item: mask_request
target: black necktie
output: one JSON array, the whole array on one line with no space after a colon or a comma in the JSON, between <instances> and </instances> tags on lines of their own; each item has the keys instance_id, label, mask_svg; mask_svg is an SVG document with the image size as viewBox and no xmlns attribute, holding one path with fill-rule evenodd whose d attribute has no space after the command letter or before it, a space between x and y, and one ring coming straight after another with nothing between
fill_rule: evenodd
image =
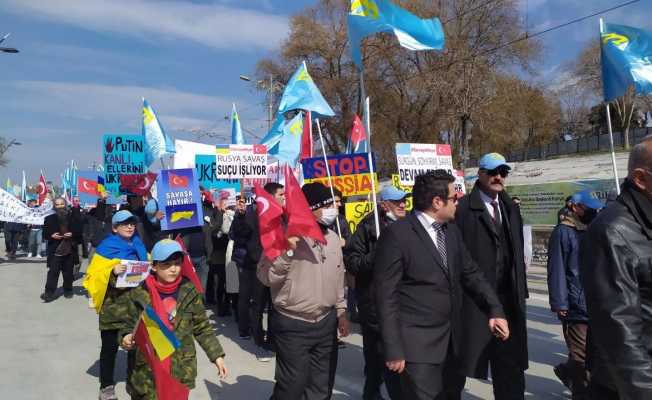
<instances>
[{"instance_id":1,"label":"black necktie","mask_svg":"<svg viewBox=\"0 0 652 400\"><path fill-rule=\"evenodd\" d=\"M495 200L494 200L490 203L492 207L494 212L493 219L496 224L500 226L502 221L501 222L501 217L499 207L499 203Z\"/></svg>"},{"instance_id":2,"label":"black necktie","mask_svg":"<svg viewBox=\"0 0 652 400\"><path fill-rule=\"evenodd\" d=\"M443 261L445 268L448 269L447 261L446 244L446 240L445 225L434 222L432 225L436 233L437 244L436 245L438 251Z\"/></svg>"}]
</instances>

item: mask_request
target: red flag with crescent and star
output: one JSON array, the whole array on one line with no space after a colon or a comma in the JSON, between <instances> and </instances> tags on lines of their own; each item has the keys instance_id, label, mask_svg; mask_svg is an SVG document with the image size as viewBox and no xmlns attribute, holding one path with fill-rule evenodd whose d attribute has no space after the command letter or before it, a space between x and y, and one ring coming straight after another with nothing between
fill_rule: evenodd
<instances>
[{"instance_id":1,"label":"red flag with crescent and star","mask_svg":"<svg viewBox=\"0 0 652 400\"><path fill-rule=\"evenodd\" d=\"M285 183L286 213L288 217L288 223L287 236L308 237L325 245L326 243L323 233L317 222L299 185L290 167L286 165L284 173L285 175Z\"/></svg>"},{"instance_id":2,"label":"red flag with crescent and star","mask_svg":"<svg viewBox=\"0 0 652 400\"><path fill-rule=\"evenodd\" d=\"M120 178L120 185L123 190L130 192L137 195L143 196L147 195L152 187L156 180L157 174L152 172L145 173L147 174L121 175Z\"/></svg>"},{"instance_id":3,"label":"red flag with crescent and star","mask_svg":"<svg viewBox=\"0 0 652 400\"><path fill-rule=\"evenodd\" d=\"M89 195L99 197L98 185L96 181L88 179L78 176L77 181L77 189L79 193L84 193Z\"/></svg>"},{"instance_id":4,"label":"red flag with crescent and star","mask_svg":"<svg viewBox=\"0 0 652 400\"><path fill-rule=\"evenodd\" d=\"M186 246L183 238L180 234L176 236L175 240L180 246L184 254L183 261L181 267L181 275L191 281L199 293L204 293L204 289L193 265L192 260L186 249Z\"/></svg>"},{"instance_id":5,"label":"red flag with crescent and star","mask_svg":"<svg viewBox=\"0 0 652 400\"><path fill-rule=\"evenodd\" d=\"M287 248L287 242L282 224L281 218L283 214L283 209L274 198L274 197L267 192L257 183L254 188L256 196L256 210L259 220L259 232L261 244L263 248L263 254L270 260L274 260L284 252Z\"/></svg>"},{"instance_id":6,"label":"red flag with crescent and star","mask_svg":"<svg viewBox=\"0 0 652 400\"><path fill-rule=\"evenodd\" d=\"M41 205L43 204L47 196L48 190L47 184L44 176L43 173L41 173L38 186L37 188L38 200L38 204Z\"/></svg>"},{"instance_id":7,"label":"red flag with crescent and star","mask_svg":"<svg viewBox=\"0 0 652 400\"><path fill-rule=\"evenodd\" d=\"M170 188L184 188L188 187L189 183L189 181L188 177L174 174L172 173L168 173L168 183Z\"/></svg>"}]
</instances>

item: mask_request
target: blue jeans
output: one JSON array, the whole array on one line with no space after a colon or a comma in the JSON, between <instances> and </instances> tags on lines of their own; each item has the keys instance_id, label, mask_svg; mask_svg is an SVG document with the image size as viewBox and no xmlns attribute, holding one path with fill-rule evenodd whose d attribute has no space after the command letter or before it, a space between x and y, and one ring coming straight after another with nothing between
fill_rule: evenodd
<instances>
[{"instance_id":1,"label":"blue jeans","mask_svg":"<svg viewBox=\"0 0 652 400\"><path fill-rule=\"evenodd\" d=\"M42 239L42 229L30 229L29 233L28 246L28 255L32 254L33 256L40 255L40 251Z\"/></svg>"}]
</instances>

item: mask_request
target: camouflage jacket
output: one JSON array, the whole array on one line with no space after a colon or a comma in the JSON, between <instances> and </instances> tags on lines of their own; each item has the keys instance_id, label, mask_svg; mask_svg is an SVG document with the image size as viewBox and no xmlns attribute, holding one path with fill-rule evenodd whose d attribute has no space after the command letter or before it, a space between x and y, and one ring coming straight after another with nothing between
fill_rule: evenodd
<instances>
[{"instance_id":1,"label":"camouflage jacket","mask_svg":"<svg viewBox=\"0 0 652 400\"><path fill-rule=\"evenodd\" d=\"M194 340L196 339L208 357L211 362L225 355L206 313L202 299L192 283L184 279L179 288L176 315L174 326L174 333L182 344L171 356L171 372L173 376L190 389L195 388L195 380L197 373L197 360ZM128 390L133 398L144 399L156 399L155 388L151 370L141 352L136 349L136 358L134 368L129 378ZM140 304L151 304L149 294L144 287L138 287L128 292L127 312L123 316L123 325L120 331L119 340L125 335L131 333L135 327L142 311Z\"/></svg>"},{"instance_id":2,"label":"camouflage jacket","mask_svg":"<svg viewBox=\"0 0 652 400\"><path fill-rule=\"evenodd\" d=\"M128 294L132 289L115 288L116 280L116 276L111 272L110 278L106 294L99 315L99 330L115 330L120 329L123 325L123 320L128 308Z\"/></svg>"}]
</instances>

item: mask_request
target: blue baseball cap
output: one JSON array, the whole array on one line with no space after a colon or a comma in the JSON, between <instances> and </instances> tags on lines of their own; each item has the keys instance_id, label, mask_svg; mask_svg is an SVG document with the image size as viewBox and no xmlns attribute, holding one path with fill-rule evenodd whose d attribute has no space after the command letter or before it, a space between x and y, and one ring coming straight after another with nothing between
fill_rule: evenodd
<instances>
[{"instance_id":1,"label":"blue baseball cap","mask_svg":"<svg viewBox=\"0 0 652 400\"><path fill-rule=\"evenodd\" d=\"M166 260L175 253L185 254L182 249L179 243L174 240L168 239L162 239L155 244L153 248L151 253L153 261L162 262Z\"/></svg>"},{"instance_id":2,"label":"blue baseball cap","mask_svg":"<svg viewBox=\"0 0 652 400\"><path fill-rule=\"evenodd\" d=\"M403 199L409 195L409 194L393 186L387 186L380 192L379 196L381 201L398 201Z\"/></svg>"},{"instance_id":3,"label":"blue baseball cap","mask_svg":"<svg viewBox=\"0 0 652 400\"><path fill-rule=\"evenodd\" d=\"M128 221L131 220L135 222L137 221L137 219L130 211L126 210L120 210L113 215L112 220L112 225L118 225Z\"/></svg>"},{"instance_id":4,"label":"blue baseball cap","mask_svg":"<svg viewBox=\"0 0 652 400\"><path fill-rule=\"evenodd\" d=\"M511 169L507 163L505 157L498 153L489 153L482 156L479 161L479 168L486 170L493 170L499 167L504 166Z\"/></svg>"},{"instance_id":5,"label":"blue baseball cap","mask_svg":"<svg viewBox=\"0 0 652 400\"><path fill-rule=\"evenodd\" d=\"M594 193L589 190L584 190L574 194L571 198L571 202L575 204L581 204L589 208L596 210L603 208L604 204L596 197Z\"/></svg>"}]
</instances>

